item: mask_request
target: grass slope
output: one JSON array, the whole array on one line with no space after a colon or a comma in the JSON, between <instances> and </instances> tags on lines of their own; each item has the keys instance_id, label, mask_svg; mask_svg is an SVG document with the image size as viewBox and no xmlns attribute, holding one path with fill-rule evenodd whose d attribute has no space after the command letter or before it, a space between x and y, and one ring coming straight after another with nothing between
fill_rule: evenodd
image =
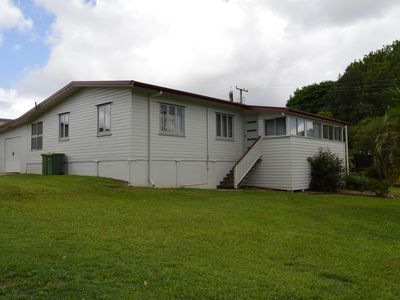
<instances>
[{"instance_id":1,"label":"grass slope","mask_svg":"<svg viewBox=\"0 0 400 300\"><path fill-rule=\"evenodd\" d=\"M302 299L307 298L396 299L400 298L400 200L330 195L311 195L299 193L251 191L229 191L129 188L115 180L83 177L0 176L0 298L203 298L248 298Z\"/></svg>"}]
</instances>

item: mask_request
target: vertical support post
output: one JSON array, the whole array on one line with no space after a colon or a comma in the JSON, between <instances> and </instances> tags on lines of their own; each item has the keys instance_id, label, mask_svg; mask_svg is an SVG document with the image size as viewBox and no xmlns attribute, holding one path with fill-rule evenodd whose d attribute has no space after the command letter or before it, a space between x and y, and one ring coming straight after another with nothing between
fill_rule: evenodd
<instances>
[{"instance_id":1,"label":"vertical support post","mask_svg":"<svg viewBox=\"0 0 400 300\"><path fill-rule=\"evenodd\" d=\"M346 174L349 174L350 172L349 164L349 160L348 143L348 127L349 126L345 125L345 140L346 138L345 147L346 163Z\"/></svg>"}]
</instances>

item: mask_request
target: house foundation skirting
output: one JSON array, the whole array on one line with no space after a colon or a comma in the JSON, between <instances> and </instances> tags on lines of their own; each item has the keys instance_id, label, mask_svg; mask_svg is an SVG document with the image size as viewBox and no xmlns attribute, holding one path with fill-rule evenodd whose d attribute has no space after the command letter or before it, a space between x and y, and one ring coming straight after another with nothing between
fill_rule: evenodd
<instances>
[{"instance_id":1,"label":"house foundation skirting","mask_svg":"<svg viewBox=\"0 0 400 300\"><path fill-rule=\"evenodd\" d=\"M235 163L235 161L225 160L209 160L183 159L179 160L175 159L152 159L151 164L152 177L155 187L182 188L182 187L205 188L215 188ZM148 179L149 166L149 161L144 159L118 159L114 160L71 160L66 162L64 166L65 174L71 175L94 176L112 178L122 180L127 182L132 186L150 186ZM26 173L41 174L42 168L41 162L32 162L26 164Z\"/></svg>"}]
</instances>

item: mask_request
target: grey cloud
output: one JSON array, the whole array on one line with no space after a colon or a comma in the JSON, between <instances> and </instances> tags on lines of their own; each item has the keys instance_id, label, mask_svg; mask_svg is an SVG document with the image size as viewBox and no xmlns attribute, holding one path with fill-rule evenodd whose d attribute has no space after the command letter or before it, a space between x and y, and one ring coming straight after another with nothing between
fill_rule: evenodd
<instances>
[{"instance_id":1,"label":"grey cloud","mask_svg":"<svg viewBox=\"0 0 400 300\"><path fill-rule=\"evenodd\" d=\"M396 6L400 7L400 2L396 0L384 0L380 1L374 0L299 0L295 1L285 0L279 1L269 0L264 4L280 15L288 19L290 25L294 25L311 29L320 26L344 26L352 24L361 20L381 18L389 10Z\"/></svg>"},{"instance_id":2,"label":"grey cloud","mask_svg":"<svg viewBox=\"0 0 400 300\"><path fill-rule=\"evenodd\" d=\"M30 104L43 99L72 80L97 80L132 79L227 99L229 88L239 85L250 89L246 97L246 103L283 106L295 88L318 81L335 79L348 63L372 50L377 49L399 37L400 7L395 7L397 1L382 1L360 0L348 1L318 0L278 1L269 0L189 1L172 0L168 1L115 0L98 1L96 5L84 5L82 1L68 1L36 0L57 16L51 30L51 55L45 66L31 71L17 83L18 95L9 97L21 103L21 96ZM12 111L24 112L20 105Z\"/></svg>"}]
</instances>

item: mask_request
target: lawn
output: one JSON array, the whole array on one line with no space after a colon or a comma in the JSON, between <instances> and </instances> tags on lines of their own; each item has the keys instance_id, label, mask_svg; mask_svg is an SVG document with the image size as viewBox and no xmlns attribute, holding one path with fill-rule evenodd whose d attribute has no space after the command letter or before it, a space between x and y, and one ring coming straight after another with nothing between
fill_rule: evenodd
<instances>
[{"instance_id":1,"label":"lawn","mask_svg":"<svg viewBox=\"0 0 400 300\"><path fill-rule=\"evenodd\" d=\"M400 299L400 200L338 195L311 195L303 193L273 192L252 190L230 191L175 189L130 188L117 181L98 178L53 176L55 177L21 176L0 176L0 298L66 298L71 299L124 298L241 299L271 298L276 299L344 298L349 299Z\"/></svg>"},{"instance_id":2,"label":"lawn","mask_svg":"<svg viewBox=\"0 0 400 300\"><path fill-rule=\"evenodd\" d=\"M390 192L397 195L400 195L400 187L396 186L398 187L392 187L390 188Z\"/></svg>"}]
</instances>

